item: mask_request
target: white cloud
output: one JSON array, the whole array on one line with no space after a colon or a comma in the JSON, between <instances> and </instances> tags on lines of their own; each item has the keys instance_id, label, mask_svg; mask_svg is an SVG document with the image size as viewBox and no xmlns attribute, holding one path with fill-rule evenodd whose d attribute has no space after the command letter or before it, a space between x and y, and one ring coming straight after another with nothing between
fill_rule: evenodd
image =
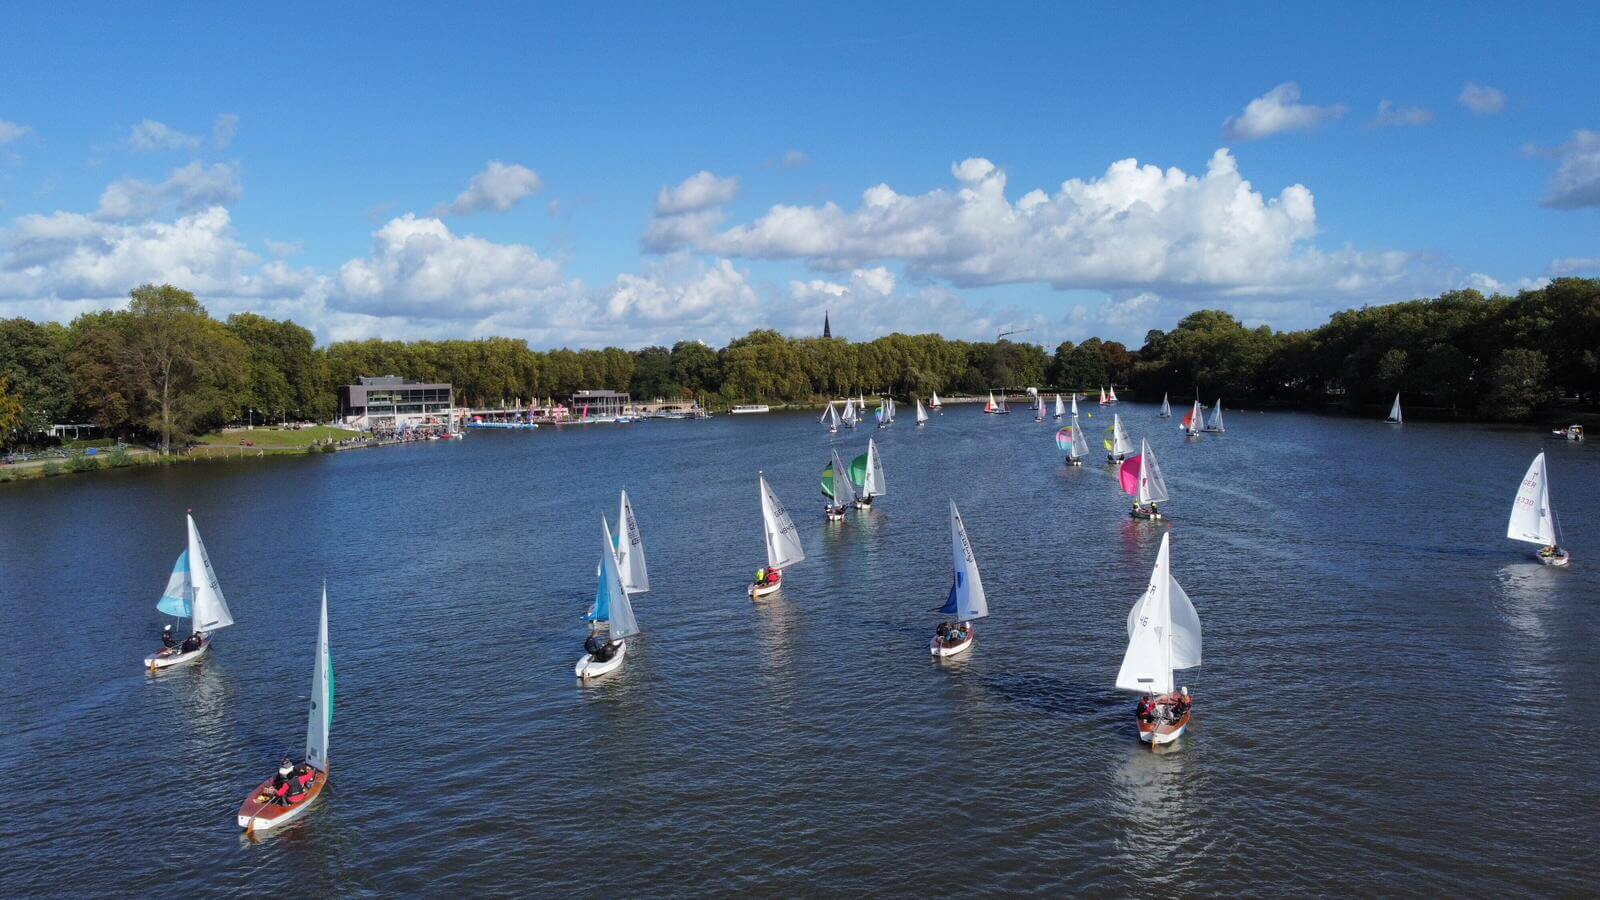
<instances>
[{"instance_id":1,"label":"white cloud","mask_svg":"<svg viewBox=\"0 0 1600 900\"><path fill-rule=\"evenodd\" d=\"M1559 160L1559 165L1551 180L1543 205L1557 209L1572 209L1600 206L1600 132L1580 129L1574 132L1570 140L1550 150L1529 148L1532 152Z\"/></svg>"},{"instance_id":2,"label":"white cloud","mask_svg":"<svg viewBox=\"0 0 1600 900\"><path fill-rule=\"evenodd\" d=\"M808 154L798 149L790 149L779 158L778 164L781 168L790 169L801 168L809 164L810 158Z\"/></svg>"},{"instance_id":3,"label":"white cloud","mask_svg":"<svg viewBox=\"0 0 1600 900\"><path fill-rule=\"evenodd\" d=\"M33 132L33 129L29 126L0 119L0 145L6 144L19 139Z\"/></svg>"},{"instance_id":4,"label":"white cloud","mask_svg":"<svg viewBox=\"0 0 1600 900\"><path fill-rule=\"evenodd\" d=\"M508 165L496 160L487 163L485 169L472 176L466 189L459 194L452 203L439 205L433 212L434 216L453 215L467 215L481 211L507 212L525 198L534 194L542 188L542 180L536 172L524 166L515 164Z\"/></svg>"},{"instance_id":5,"label":"white cloud","mask_svg":"<svg viewBox=\"0 0 1600 900\"><path fill-rule=\"evenodd\" d=\"M185 213L219 205L226 206L237 200L242 192L236 164L219 163L208 166L196 161L173 171L167 179L157 184L129 178L113 182L102 193L96 217L108 221L127 221L151 217L169 210Z\"/></svg>"},{"instance_id":6,"label":"white cloud","mask_svg":"<svg viewBox=\"0 0 1600 900\"><path fill-rule=\"evenodd\" d=\"M1566 257L1553 260L1549 267L1550 273L1555 276L1567 276L1588 273L1600 273L1600 257Z\"/></svg>"},{"instance_id":7,"label":"white cloud","mask_svg":"<svg viewBox=\"0 0 1600 900\"><path fill-rule=\"evenodd\" d=\"M1153 325L1157 318L1157 313L1161 303L1160 295L1146 291L1124 298L1114 297L1108 298L1103 305L1100 320L1110 325L1125 329L1131 326Z\"/></svg>"},{"instance_id":8,"label":"white cloud","mask_svg":"<svg viewBox=\"0 0 1600 900\"><path fill-rule=\"evenodd\" d=\"M455 236L438 218L418 218L408 213L387 223L375 233L372 253L366 258L347 261L334 278L330 304L339 309L378 315L408 315L444 319L472 318L492 312L519 309L543 303L560 279L560 266L524 244L499 244L470 235Z\"/></svg>"},{"instance_id":9,"label":"white cloud","mask_svg":"<svg viewBox=\"0 0 1600 900\"><path fill-rule=\"evenodd\" d=\"M647 233L647 247L692 249L733 258L800 259L821 270L844 271L887 260L903 262L913 279L940 278L962 287L1018 283L1047 283L1059 289L1142 290L1218 295L1366 292L1403 276L1411 259L1404 253L1324 252L1309 243L1317 228L1312 192L1297 183L1268 198L1241 177L1231 153L1219 149L1201 177L1121 159L1097 179L1065 181L1054 195L1034 189L1012 202L1006 197L1006 174L986 159L968 159L952 167L958 187L902 196L884 183L865 190L854 212L830 202L820 206L775 206L759 219L718 232L700 226Z\"/></svg>"},{"instance_id":10,"label":"white cloud","mask_svg":"<svg viewBox=\"0 0 1600 900\"><path fill-rule=\"evenodd\" d=\"M1550 284L1550 278L1525 277L1506 282L1482 273L1471 273L1461 282L1460 287L1471 288L1486 294L1512 294L1522 291L1538 289Z\"/></svg>"},{"instance_id":11,"label":"white cloud","mask_svg":"<svg viewBox=\"0 0 1600 900\"><path fill-rule=\"evenodd\" d=\"M1475 114L1480 115L1492 115L1500 113L1505 108L1506 98L1502 91L1489 86L1468 82L1464 86L1457 99L1459 103Z\"/></svg>"},{"instance_id":12,"label":"white cloud","mask_svg":"<svg viewBox=\"0 0 1600 900\"><path fill-rule=\"evenodd\" d=\"M657 263L644 275L620 274L605 304L606 315L619 322L631 324L717 325L732 328L752 321L751 313L760 301L746 274L726 259L719 259L710 265L677 255Z\"/></svg>"},{"instance_id":13,"label":"white cloud","mask_svg":"<svg viewBox=\"0 0 1600 900\"><path fill-rule=\"evenodd\" d=\"M279 241L268 238L263 242L269 252L276 258L283 259L298 255L304 251L304 243L300 241Z\"/></svg>"},{"instance_id":14,"label":"white cloud","mask_svg":"<svg viewBox=\"0 0 1600 900\"><path fill-rule=\"evenodd\" d=\"M127 140L130 147L136 151L149 152L163 150L198 150L202 140L197 136L176 130L165 124L151 119L145 119L133 127Z\"/></svg>"},{"instance_id":15,"label":"white cloud","mask_svg":"<svg viewBox=\"0 0 1600 900\"><path fill-rule=\"evenodd\" d=\"M1028 327L1041 332L1054 329L1044 316L1007 307L996 310L989 304L977 303L939 286L921 286L906 294L898 291L899 284L893 273L883 266L852 270L847 280L791 280L786 297L778 298L762 311L760 321L792 335L819 335L825 312L830 319L833 335L864 341L891 333L916 333L937 332L953 339L992 340L999 329Z\"/></svg>"},{"instance_id":16,"label":"white cloud","mask_svg":"<svg viewBox=\"0 0 1600 900\"><path fill-rule=\"evenodd\" d=\"M708 171L702 170L672 188L663 187L658 193L655 208L655 215L659 217L690 213L730 202L738 193L739 181L736 177L720 178Z\"/></svg>"},{"instance_id":17,"label":"white cloud","mask_svg":"<svg viewBox=\"0 0 1600 900\"><path fill-rule=\"evenodd\" d=\"M237 133L240 117L235 114L219 114L213 123L212 136L213 148L219 151L226 150L231 144Z\"/></svg>"},{"instance_id":18,"label":"white cloud","mask_svg":"<svg viewBox=\"0 0 1600 900\"><path fill-rule=\"evenodd\" d=\"M1432 110L1418 107L1396 107L1388 98L1380 101L1377 116L1369 125L1377 127L1421 126L1432 122L1435 116Z\"/></svg>"},{"instance_id":19,"label":"white cloud","mask_svg":"<svg viewBox=\"0 0 1600 900\"><path fill-rule=\"evenodd\" d=\"M1294 131L1312 131L1327 121L1341 117L1348 110L1344 105L1318 106L1300 103L1300 90L1296 82L1285 82L1248 103L1241 114L1227 118L1223 126L1224 138L1233 141L1255 140L1279 133Z\"/></svg>"}]
</instances>

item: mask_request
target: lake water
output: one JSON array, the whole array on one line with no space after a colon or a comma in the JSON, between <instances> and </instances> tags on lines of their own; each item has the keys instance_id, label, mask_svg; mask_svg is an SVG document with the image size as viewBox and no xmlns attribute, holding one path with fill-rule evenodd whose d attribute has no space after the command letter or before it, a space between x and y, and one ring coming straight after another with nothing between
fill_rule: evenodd
<instances>
[{"instance_id":1,"label":"lake water","mask_svg":"<svg viewBox=\"0 0 1600 900\"><path fill-rule=\"evenodd\" d=\"M846 458L879 440L890 491L871 512L825 526L817 483L831 440L809 415L775 415L472 435L463 441L281 460L114 472L0 486L0 610L12 638L0 682L0 747L10 771L0 894L297 890L302 893L832 893L909 895L945 891L1149 893L1593 893L1600 832L1600 576L1600 449L1546 438L1535 429L1368 422L1303 414L1231 412L1227 434L1186 441L1148 405L1120 404L1130 432L1151 439L1169 482L1173 566L1205 623L1205 667L1188 673L1196 718L1176 750L1155 754L1136 740L1132 696L1114 690L1127 611L1146 585L1163 528L1131 520L1110 468L1062 466L1050 424L953 405L927 425L840 433ZM330 755L332 788L300 822L254 843L240 837L234 810L284 752L303 747L319 588L326 578L338 692ZM586 688L572 678L594 589L601 513L614 518L620 488L629 490L644 534L653 591L634 602L642 628L622 672ZM236 619L201 665L147 678L138 662L158 641L157 598L183 542L183 510L192 508ZM939 665L926 649L950 580L947 498L961 505L992 608L967 659ZM1531 457L1544 449L1574 565L1548 570L1503 536L1511 498ZM794 512L808 553L773 600L753 605L743 589L763 557L756 470Z\"/></svg>"}]
</instances>

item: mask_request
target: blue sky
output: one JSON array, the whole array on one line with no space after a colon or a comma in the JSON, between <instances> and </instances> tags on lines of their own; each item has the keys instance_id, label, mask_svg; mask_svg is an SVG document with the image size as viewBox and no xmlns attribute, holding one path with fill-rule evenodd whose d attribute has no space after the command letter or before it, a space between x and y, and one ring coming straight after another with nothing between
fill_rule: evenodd
<instances>
[{"instance_id":1,"label":"blue sky","mask_svg":"<svg viewBox=\"0 0 1600 900\"><path fill-rule=\"evenodd\" d=\"M1313 327L1336 309L1469 287L1510 292L1558 274L1600 275L1600 17L1580 3L1515 10L1457 5L1441 13L1394 4L1145 6L1123 10L925 4L671 5L278 8L267 16L240 6L9 10L0 42L0 315L61 319L114 304L145 279L188 285L219 315L246 309L303 322L324 338L519 335L537 346L720 340L758 326L811 334L828 308L840 333L862 338L901 329L979 338L1011 326L1044 344L1096 334L1133 343L1196 307L1220 307L1279 328Z\"/></svg>"}]
</instances>

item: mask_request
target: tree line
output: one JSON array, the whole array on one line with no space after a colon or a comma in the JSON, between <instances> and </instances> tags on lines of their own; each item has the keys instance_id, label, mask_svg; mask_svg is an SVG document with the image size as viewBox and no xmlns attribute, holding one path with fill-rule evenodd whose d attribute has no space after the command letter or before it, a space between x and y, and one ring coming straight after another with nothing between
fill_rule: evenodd
<instances>
[{"instance_id":1,"label":"tree line","mask_svg":"<svg viewBox=\"0 0 1600 900\"><path fill-rule=\"evenodd\" d=\"M30 443L55 423L88 423L116 436L153 441L163 448L236 421L329 420L337 411L337 388L364 374L453 383L460 404L482 407L566 396L586 387L627 391L637 398L692 398L712 406L741 402L805 403L859 392L917 396L1031 387L1091 391L1113 383L1146 398L1224 397L1231 403L1346 407L1383 406L1396 391L1409 395L1408 408L1453 417L1524 419L1562 397L1593 403L1600 388L1600 279L1562 279L1512 297L1457 290L1432 298L1339 312L1320 328L1289 333L1245 326L1226 311L1202 310L1186 316L1170 331L1151 330L1138 350L1098 338L1046 348L1021 341L972 342L898 333L859 343L837 338L790 338L770 330L754 331L717 350L693 340L667 347L533 350L523 340L345 341L317 347L310 330L246 312L214 320L193 294L170 285L134 288L126 308L81 315L69 324L15 319L0 321L0 442Z\"/></svg>"}]
</instances>

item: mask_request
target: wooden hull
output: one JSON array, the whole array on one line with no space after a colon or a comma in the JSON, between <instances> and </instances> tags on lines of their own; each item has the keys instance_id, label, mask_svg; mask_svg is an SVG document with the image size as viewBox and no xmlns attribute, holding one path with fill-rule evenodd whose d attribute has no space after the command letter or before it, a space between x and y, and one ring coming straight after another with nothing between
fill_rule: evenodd
<instances>
[{"instance_id":1,"label":"wooden hull","mask_svg":"<svg viewBox=\"0 0 1600 900\"><path fill-rule=\"evenodd\" d=\"M205 637L199 649L186 653L179 652L177 648L166 648L143 659L145 669L153 671L184 665L195 662L208 651L212 638Z\"/></svg>"},{"instance_id":2,"label":"wooden hull","mask_svg":"<svg viewBox=\"0 0 1600 900\"><path fill-rule=\"evenodd\" d=\"M271 791L273 779L269 777L244 801L239 810L237 819L239 827L259 832L279 827L301 816L320 795L327 782L327 773L318 771L305 798L290 806L278 806L258 798Z\"/></svg>"},{"instance_id":3,"label":"wooden hull","mask_svg":"<svg viewBox=\"0 0 1600 900\"><path fill-rule=\"evenodd\" d=\"M1155 746L1171 744L1183 734L1192 717L1193 705L1192 700L1180 717L1172 722L1148 721L1135 717L1141 742Z\"/></svg>"},{"instance_id":4,"label":"wooden hull","mask_svg":"<svg viewBox=\"0 0 1600 900\"><path fill-rule=\"evenodd\" d=\"M575 666L575 676L580 679L589 679L596 678L617 670L622 667L626 654L627 642L623 641L618 648L616 653L607 661L596 661L591 654L586 654L580 658Z\"/></svg>"}]
</instances>

